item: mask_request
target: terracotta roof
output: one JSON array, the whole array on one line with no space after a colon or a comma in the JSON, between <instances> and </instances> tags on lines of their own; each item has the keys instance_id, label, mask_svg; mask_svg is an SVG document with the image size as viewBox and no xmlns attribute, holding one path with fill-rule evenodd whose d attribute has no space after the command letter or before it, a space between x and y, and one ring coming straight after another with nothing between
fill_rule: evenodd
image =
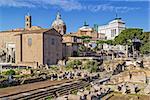
<instances>
[{"instance_id":1,"label":"terracotta roof","mask_svg":"<svg viewBox=\"0 0 150 100\"><path fill-rule=\"evenodd\" d=\"M76 35L78 34L74 33L67 33L69 34L64 34L63 37L68 37L66 36L75 37L80 37Z\"/></svg>"},{"instance_id":2,"label":"terracotta roof","mask_svg":"<svg viewBox=\"0 0 150 100\"><path fill-rule=\"evenodd\" d=\"M54 35L61 36L61 37L63 36L54 29L55 28L51 28L47 30L43 33L48 34L48 33L48 31L51 31L51 33L49 33L49 34ZM52 31L53 31L54 32L52 32Z\"/></svg>"},{"instance_id":3,"label":"terracotta roof","mask_svg":"<svg viewBox=\"0 0 150 100\"><path fill-rule=\"evenodd\" d=\"M27 31L38 30L45 29L40 27L40 26L32 26L30 29L20 28L13 29L4 31L0 31L0 33L7 32L22 32Z\"/></svg>"},{"instance_id":4,"label":"terracotta roof","mask_svg":"<svg viewBox=\"0 0 150 100\"><path fill-rule=\"evenodd\" d=\"M9 32L20 32L24 31L24 29L22 30L12 30L0 31L0 33Z\"/></svg>"},{"instance_id":5,"label":"terracotta roof","mask_svg":"<svg viewBox=\"0 0 150 100\"><path fill-rule=\"evenodd\" d=\"M32 31L38 30L42 30L45 29L40 27L40 26L32 26L30 29L20 28L9 30L4 31L0 31L0 33L9 32L19 32Z\"/></svg>"},{"instance_id":6,"label":"terracotta roof","mask_svg":"<svg viewBox=\"0 0 150 100\"><path fill-rule=\"evenodd\" d=\"M45 33L43 34L48 34L48 33L49 31L56 31L54 32L49 33L49 34L53 35L61 36L62 35L58 33L54 28L49 28L51 29L44 29L32 30L28 30L20 31L22 32L15 35L28 34L40 34Z\"/></svg>"}]
</instances>

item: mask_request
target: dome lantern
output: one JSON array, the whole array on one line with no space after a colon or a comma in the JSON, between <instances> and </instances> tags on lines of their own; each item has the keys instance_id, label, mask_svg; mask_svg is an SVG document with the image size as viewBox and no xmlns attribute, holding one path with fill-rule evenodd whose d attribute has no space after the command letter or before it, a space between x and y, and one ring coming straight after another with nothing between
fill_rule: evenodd
<instances>
[{"instance_id":1,"label":"dome lantern","mask_svg":"<svg viewBox=\"0 0 150 100\"><path fill-rule=\"evenodd\" d=\"M59 12L58 11L56 18L56 20L61 19L61 16Z\"/></svg>"}]
</instances>

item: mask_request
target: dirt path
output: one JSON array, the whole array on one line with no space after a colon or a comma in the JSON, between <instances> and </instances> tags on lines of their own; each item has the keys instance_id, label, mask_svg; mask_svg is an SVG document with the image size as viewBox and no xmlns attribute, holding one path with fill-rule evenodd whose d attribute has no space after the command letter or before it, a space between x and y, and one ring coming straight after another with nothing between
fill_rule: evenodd
<instances>
[{"instance_id":1,"label":"dirt path","mask_svg":"<svg viewBox=\"0 0 150 100\"><path fill-rule=\"evenodd\" d=\"M49 80L45 81L39 82L27 84L16 86L4 88L0 88L0 97L9 95L14 94L21 93L22 92L29 91L37 89L42 88L49 86L57 85L62 84L64 83L74 81L72 80L68 80L54 81Z\"/></svg>"}]
</instances>

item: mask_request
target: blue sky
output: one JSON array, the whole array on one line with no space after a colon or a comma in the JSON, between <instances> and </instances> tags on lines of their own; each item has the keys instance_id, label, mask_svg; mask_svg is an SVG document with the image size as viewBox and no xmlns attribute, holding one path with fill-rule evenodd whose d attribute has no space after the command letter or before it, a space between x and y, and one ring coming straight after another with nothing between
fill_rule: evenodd
<instances>
[{"instance_id":1,"label":"blue sky","mask_svg":"<svg viewBox=\"0 0 150 100\"><path fill-rule=\"evenodd\" d=\"M75 32L79 29L78 28L82 26L85 20L91 27L95 24L101 25L106 24L110 21L115 18L117 11L119 18L120 16L124 22L125 20L127 28L128 27L134 27L143 28L145 32L146 31L150 31L150 1L148 0L0 0L0 31L12 29L17 28L23 28L24 26L24 16L29 12L32 17L32 25L35 25L40 26L44 28L50 28L52 23L55 18L57 11L61 11L62 18L65 22L67 26L67 32Z\"/></svg>"}]
</instances>

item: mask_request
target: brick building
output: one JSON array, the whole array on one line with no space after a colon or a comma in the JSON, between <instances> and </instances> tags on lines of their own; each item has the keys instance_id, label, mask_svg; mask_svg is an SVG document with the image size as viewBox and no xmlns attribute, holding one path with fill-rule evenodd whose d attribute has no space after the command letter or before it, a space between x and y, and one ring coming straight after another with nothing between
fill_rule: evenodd
<instances>
[{"instance_id":1,"label":"brick building","mask_svg":"<svg viewBox=\"0 0 150 100\"><path fill-rule=\"evenodd\" d=\"M36 67L40 65L42 65L49 64L47 65L53 64L57 64L57 61L61 59L62 59L62 35L59 33L53 28L48 29L44 29L38 26L32 26L32 20L30 15L26 15L28 16L25 16L25 28L20 29L16 29L5 31L1 31L0 34L0 62L11 63L17 64L18 65L22 65Z\"/></svg>"}]
</instances>

